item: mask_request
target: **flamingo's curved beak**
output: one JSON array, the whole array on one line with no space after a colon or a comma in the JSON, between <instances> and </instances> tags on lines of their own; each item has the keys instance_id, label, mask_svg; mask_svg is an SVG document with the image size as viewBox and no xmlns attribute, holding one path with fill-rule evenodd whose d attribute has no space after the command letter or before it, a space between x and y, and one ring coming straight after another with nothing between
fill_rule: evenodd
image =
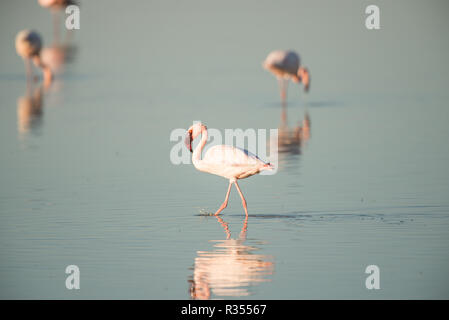
<instances>
[{"instance_id":1,"label":"flamingo's curved beak","mask_svg":"<svg viewBox=\"0 0 449 320\"><path fill-rule=\"evenodd\" d=\"M193 152L192 147L192 130L188 130L186 134L185 141L185 143L186 147L191 151L189 152Z\"/></svg>"}]
</instances>

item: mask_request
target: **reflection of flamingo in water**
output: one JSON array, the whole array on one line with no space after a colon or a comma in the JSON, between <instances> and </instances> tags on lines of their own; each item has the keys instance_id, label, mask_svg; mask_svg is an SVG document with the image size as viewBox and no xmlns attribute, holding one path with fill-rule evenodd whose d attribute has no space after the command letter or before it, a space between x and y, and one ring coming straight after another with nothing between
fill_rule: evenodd
<instances>
[{"instance_id":1,"label":"reflection of flamingo in water","mask_svg":"<svg viewBox=\"0 0 449 320\"><path fill-rule=\"evenodd\" d=\"M229 184L225 200L215 214L218 215L227 205L232 184L235 184L241 198L246 216L248 214L246 201L236 180L246 178L256 174L264 170L273 170L273 165L264 162L255 155L246 150L226 145L218 145L211 147L206 153L202 160L201 153L207 141L207 127L197 122L189 128L186 137L186 145L188 149L193 152L192 161L196 169L200 171L206 172L218 175L223 177L229 179ZM192 151L192 141L201 134L201 143Z\"/></svg>"},{"instance_id":2,"label":"reflection of flamingo in water","mask_svg":"<svg viewBox=\"0 0 449 320\"><path fill-rule=\"evenodd\" d=\"M263 63L263 67L273 73L278 79L281 96L281 101L285 103L287 92L288 80L291 80L297 83L304 83L304 91L308 92L310 85L310 75L308 69L300 66L300 58L298 54L292 51L275 50L269 54Z\"/></svg>"},{"instance_id":3,"label":"reflection of flamingo in water","mask_svg":"<svg viewBox=\"0 0 449 320\"><path fill-rule=\"evenodd\" d=\"M25 96L19 98L17 102L17 106L18 128L19 133L27 133L31 129L36 128L40 123L42 117L43 111L43 100L42 87L38 86L32 93L30 87L28 87Z\"/></svg>"},{"instance_id":4,"label":"reflection of flamingo in water","mask_svg":"<svg viewBox=\"0 0 449 320\"><path fill-rule=\"evenodd\" d=\"M299 125L295 127L291 130L288 126L287 115L287 107L283 103L281 114L281 121L280 125L278 129L278 150L281 154L286 152L294 154L300 154L300 146L301 138L300 136L301 128Z\"/></svg>"},{"instance_id":5,"label":"reflection of flamingo in water","mask_svg":"<svg viewBox=\"0 0 449 320\"><path fill-rule=\"evenodd\" d=\"M310 137L310 129L311 123L309 114L306 111L302 124L298 124L298 125L291 129L288 126L287 113L287 109L285 104L283 104L281 114L281 123L278 129L278 150L280 153L301 154L301 148L304 144Z\"/></svg>"},{"instance_id":6,"label":"reflection of flamingo in water","mask_svg":"<svg viewBox=\"0 0 449 320\"><path fill-rule=\"evenodd\" d=\"M301 132L302 141L304 141L304 142L310 139L311 131L311 122L310 118L309 113L306 112L301 129L302 129Z\"/></svg>"},{"instance_id":7,"label":"reflection of flamingo in water","mask_svg":"<svg viewBox=\"0 0 449 320\"><path fill-rule=\"evenodd\" d=\"M245 245L246 236L248 224L248 217L246 217L238 239L230 239L231 235L227 223L222 220L220 216L215 216L223 227L227 236L227 240L215 241L214 251L198 251L195 260L194 270L192 280L189 280L190 284L190 294L193 299L210 299L212 294L218 297L224 297L228 296L238 297L250 295L249 287L253 286L259 283L271 281L265 277L273 273L274 265L269 256L253 253L258 249L257 247Z\"/></svg>"}]
</instances>

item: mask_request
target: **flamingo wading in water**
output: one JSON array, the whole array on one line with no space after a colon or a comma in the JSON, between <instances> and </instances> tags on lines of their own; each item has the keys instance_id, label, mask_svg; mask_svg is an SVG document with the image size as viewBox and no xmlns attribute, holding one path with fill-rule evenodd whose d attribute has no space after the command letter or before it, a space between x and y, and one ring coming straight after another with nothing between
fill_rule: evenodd
<instances>
[{"instance_id":1,"label":"flamingo wading in water","mask_svg":"<svg viewBox=\"0 0 449 320\"><path fill-rule=\"evenodd\" d=\"M264 68L273 73L278 79L281 95L281 101L285 103L287 91L288 80L291 80L297 83L303 83L305 92L308 92L310 85L310 75L307 68L300 66L300 58L298 54L292 51L287 51L277 50L270 53L262 64Z\"/></svg>"},{"instance_id":2,"label":"flamingo wading in water","mask_svg":"<svg viewBox=\"0 0 449 320\"><path fill-rule=\"evenodd\" d=\"M231 146L225 145L218 145L211 147L206 153L202 160L201 153L207 141L208 136L207 131L207 127L200 123L196 123L188 129L186 136L185 143L188 149L192 152L192 160L193 164L197 170L221 176L229 180L229 184L225 199L221 206L215 213L217 216L227 205L232 184L234 184L242 200L242 204L244 208L246 216L248 216L247 206L246 201L236 180L246 178L266 170L272 170L273 166L269 163L264 162L255 155L246 150ZM192 151L192 141L201 134L201 143Z\"/></svg>"},{"instance_id":3,"label":"flamingo wading in water","mask_svg":"<svg viewBox=\"0 0 449 320\"><path fill-rule=\"evenodd\" d=\"M38 2L42 7L50 9L52 13L53 17L53 40L56 46L57 45L59 44L59 37L60 33L59 31L60 27L60 23L61 13L64 12L67 7L71 5L77 5L76 1L70 0L38 0Z\"/></svg>"},{"instance_id":4,"label":"flamingo wading in water","mask_svg":"<svg viewBox=\"0 0 449 320\"><path fill-rule=\"evenodd\" d=\"M43 63L40 55L42 47L42 41L40 36L37 32L29 30L23 30L18 33L15 39L15 43L17 54L24 59L28 81L32 81L32 70L30 61L32 60L35 65L41 69L42 69L44 77L44 86L47 87L49 86L52 80L52 73L50 69L47 65Z\"/></svg>"}]
</instances>

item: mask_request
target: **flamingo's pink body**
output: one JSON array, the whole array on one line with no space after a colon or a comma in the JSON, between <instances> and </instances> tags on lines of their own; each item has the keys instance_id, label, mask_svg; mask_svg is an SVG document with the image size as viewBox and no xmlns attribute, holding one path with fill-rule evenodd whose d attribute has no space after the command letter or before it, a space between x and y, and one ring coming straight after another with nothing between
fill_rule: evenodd
<instances>
[{"instance_id":1,"label":"flamingo's pink body","mask_svg":"<svg viewBox=\"0 0 449 320\"><path fill-rule=\"evenodd\" d=\"M61 10L68 6L68 5L75 4L75 2L71 0L38 0L38 3L43 7L52 9L57 10Z\"/></svg>"},{"instance_id":2,"label":"flamingo's pink body","mask_svg":"<svg viewBox=\"0 0 449 320\"><path fill-rule=\"evenodd\" d=\"M263 63L263 67L273 73L278 79L280 87L281 93L281 98L284 103L286 96L287 84L290 79L295 82L304 84L304 88L306 92L309 90L310 84L310 75L307 68L300 66L300 58L298 54L292 51L275 50L269 54Z\"/></svg>"},{"instance_id":3,"label":"flamingo's pink body","mask_svg":"<svg viewBox=\"0 0 449 320\"><path fill-rule=\"evenodd\" d=\"M207 128L203 125L198 123L189 128L186 140L187 147L192 151L192 142L197 136L201 134L201 143L194 149L192 157L192 162L197 170L221 176L229 180L229 185L225 200L215 214L217 215L227 206L230 190L234 183L241 197L243 206L245 210L246 215L248 215L246 201L238 185L237 180L246 178L256 174L264 170L272 170L272 165L263 161L249 151L234 147L225 145L219 145L211 147L206 153L202 160L201 153L207 141Z\"/></svg>"},{"instance_id":4,"label":"flamingo's pink body","mask_svg":"<svg viewBox=\"0 0 449 320\"><path fill-rule=\"evenodd\" d=\"M32 60L36 66L42 69L44 76L44 86L47 87L49 86L52 80L52 73L50 69L47 65L42 62L41 55L42 41L40 36L37 32L29 30L23 30L16 35L15 42L17 54L23 58L25 63L27 74L27 78L30 83L32 79L32 71L30 63L30 60Z\"/></svg>"}]
</instances>

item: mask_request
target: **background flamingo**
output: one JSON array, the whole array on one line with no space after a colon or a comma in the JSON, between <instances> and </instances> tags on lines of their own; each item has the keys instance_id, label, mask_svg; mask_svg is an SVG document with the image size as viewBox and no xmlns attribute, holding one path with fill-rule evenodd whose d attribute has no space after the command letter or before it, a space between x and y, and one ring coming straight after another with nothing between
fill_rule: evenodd
<instances>
[{"instance_id":1,"label":"background flamingo","mask_svg":"<svg viewBox=\"0 0 449 320\"><path fill-rule=\"evenodd\" d=\"M53 41L55 45L59 45L60 31L60 25L61 15L68 5L77 5L76 1L70 0L38 0L38 2L42 7L50 9L53 17Z\"/></svg>"},{"instance_id":2,"label":"background flamingo","mask_svg":"<svg viewBox=\"0 0 449 320\"><path fill-rule=\"evenodd\" d=\"M207 128L200 123L196 123L188 129L185 142L188 149L193 152L192 161L197 170L218 175L223 177L229 179L229 184L226 196L224 202L215 213L217 216L227 205L232 184L234 183L237 190L239 192L246 215L248 214L246 201L236 180L246 178L265 170L269 170L273 169L272 165L263 161L253 154L246 150L235 147L224 145L217 145L210 148L206 153L203 159L201 159L201 153L207 141ZM201 133L201 143L192 151L192 141Z\"/></svg>"},{"instance_id":3,"label":"background flamingo","mask_svg":"<svg viewBox=\"0 0 449 320\"><path fill-rule=\"evenodd\" d=\"M287 92L288 80L292 79L294 82L303 83L305 92L308 92L310 85L310 75L308 69L300 66L300 59L298 54L292 51L275 50L269 54L263 63L263 67L273 73L278 79L282 103L285 102Z\"/></svg>"},{"instance_id":4,"label":"background flamingo","mask_svg":"<svg viewBox=\"0 0 449 320\"><path fill-rule=\"evenodd\" d=\"M42 61L40 54L42 46L42 41L40 36L37 32L29 30L23 30L18 33L15 40L16 50L18 55L24 59L27 76L28 83L31 83L32 79L32 69L30 61L32 60L34 64L38 67L42 69L44 77L44 86L47 87L49 86L52 80L52 73L49 67L45 64Z\"/></svg>"}]
</instances>

